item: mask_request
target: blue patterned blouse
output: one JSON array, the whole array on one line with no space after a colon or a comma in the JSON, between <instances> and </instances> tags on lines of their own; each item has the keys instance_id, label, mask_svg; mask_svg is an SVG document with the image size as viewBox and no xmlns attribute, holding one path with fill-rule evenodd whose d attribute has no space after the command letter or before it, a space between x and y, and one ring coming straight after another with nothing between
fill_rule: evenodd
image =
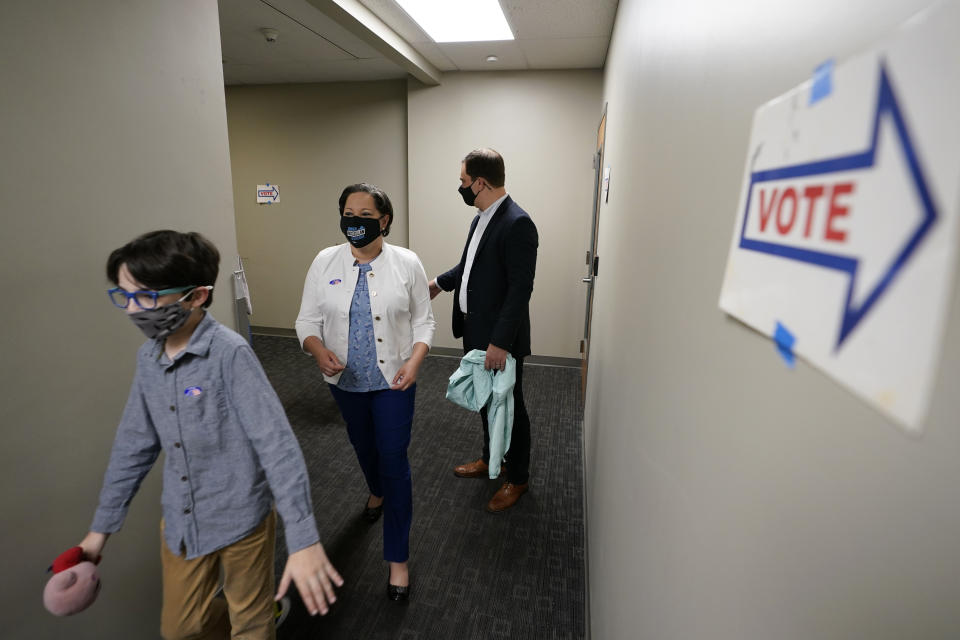
<instances>
[{"instance_id":1,"label":"blue patterned blouse","mask_svg":"<svg viewBox=\"0 0 960 640\"><path fill-rule=\"evenodd\" d=\"M365 392L388 389L389 384L378 367L368 286L368 274L371 270L371 264L358 264L359 272L357 285L352 299L349 318L348 352L346 365L336 386L342 390L352 392Z\"/></svg>"}]
</instances>

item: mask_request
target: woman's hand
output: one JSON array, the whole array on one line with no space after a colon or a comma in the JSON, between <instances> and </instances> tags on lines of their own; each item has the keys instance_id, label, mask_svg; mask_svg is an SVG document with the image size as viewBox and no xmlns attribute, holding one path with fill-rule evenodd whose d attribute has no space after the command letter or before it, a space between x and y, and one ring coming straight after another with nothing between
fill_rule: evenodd
<instances>
[{"instance_id":1,"label":"woman's hand","mask_svg":"<svg viewBox=\"0 0 960 640\"><path fill-rule=\"evenodd\" d=\"M315 336L310 336L303 342L303 348L313 355L319 367L324 375L331 377L342 371L345 367L331 350L327 349L321 340Z\"/></svg>"},{"instance_id":2,"label":"woman's hand","mask_svg":"<svg viewBox=\"0 0 960 640\"><path fill-rule=\"evenodd\" d=\"M345 367L339 360L335 354L330 350L320 346L320 352L314 355L316 361L323 374L329 377L333 376L342 371Z\"/></svg>"},{"instance_id":3,"label":"woman's hand","mask_svg":"<svg viewBox=\"0 0 960 640\"><path fill-rule=\"evenodd\" d=\"M410 388L416 381L419 369L424 359L428 352L429 348L425 343L419 342L414 344L412 356L401 367L395 376L391 384L390 389L404 391Z\"/></svg>"},{"instance_id":4,"label":"woman's hand","mask_svg":"<svg viewBox=\"0 0 960 640\"><path fill-rule=\"evenodd\" d=\"M393 380L390 389L404 391L411 387L416 381L419 368L421 362L415 362L412 357L399 370Z\"/></svg>"},{"instance_id":5,"label":"woman's hand","mask_svg":"<svg viewBox=\"0 0 960 640\"><path fill-rule=\"evenodd\" d=\"M314 544L289 555L275 599L280 600L285 594L291 582L295 584L307 609L312 615L328 613L328 605L336 601L333 586L341 587L344 582L341 576L329 561L321 544Z\"/></svg>"}]
</instances>

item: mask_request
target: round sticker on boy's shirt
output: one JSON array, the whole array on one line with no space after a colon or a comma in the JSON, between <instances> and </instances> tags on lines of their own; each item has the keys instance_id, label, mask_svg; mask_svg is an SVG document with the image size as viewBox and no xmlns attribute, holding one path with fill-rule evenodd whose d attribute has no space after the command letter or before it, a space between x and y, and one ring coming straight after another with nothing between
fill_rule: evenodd
<instances>
[{"instance_id":1,"label":"round sticker on boy's shirt","mask_svg":"<svg viewBox=\"0 0 960 640\"><path fill-rule=\"evenodd\" d=\"M336 285L341 283L341 279L334 279L329 282L330 285Z\"/></svg>"},{"instance_id":2,"label":"round sticker on boy's shirt","mask_svg":"<svg viewBox=\"0 0 960 640\"><path fill-rule=\"evenodd\" d=\"M192 386L185 389L184 393L188 396L199 396L202 392L201 387L197 386Z\"/></svg>"}]
</instances>

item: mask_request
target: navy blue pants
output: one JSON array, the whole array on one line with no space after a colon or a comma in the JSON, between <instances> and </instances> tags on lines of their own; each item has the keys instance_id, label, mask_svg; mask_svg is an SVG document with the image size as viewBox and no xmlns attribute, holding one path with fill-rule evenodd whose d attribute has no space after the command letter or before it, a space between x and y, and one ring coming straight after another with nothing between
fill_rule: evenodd
<instances>
[{"instance_id":1,"label":"navy blue pants","mask_svg":"<svg viewBox=\"0 0 960 640\"><path fill-rule=\"evenodd\" d=\"M405 391L385 390L366 392L348 392L329 384L333 396L347 425L348 436L354 448L371 495L384 497L383 514L384 558L388 562L406 562L409 555L409 534L412 521L412 488L411 471L407 455L414 411L416 384Z\"/></svg>"}]
</instances>

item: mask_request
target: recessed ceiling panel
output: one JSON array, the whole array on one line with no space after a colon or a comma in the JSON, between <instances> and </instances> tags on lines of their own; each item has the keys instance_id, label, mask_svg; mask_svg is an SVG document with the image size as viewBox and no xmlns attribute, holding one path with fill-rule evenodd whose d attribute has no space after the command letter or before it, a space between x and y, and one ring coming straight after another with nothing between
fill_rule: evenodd
<instances>
[{"instance_id":1,"label":"recessed ceiling panel","mask_svg":"<svg viewBox=\"0 0 960 640\"><path fill-rule=\"evenodd\" d=\"M375 58L382 57L380 53L366 42L359 38L305 0L258 0L285 14L318 34L333 44L345 50L359 58Z\"/></svg>"},{"instance_id":2,"label":"recessed ceiling panel","mask_svg":"<svg viewBox=\"0 0 960 640\"><path fill-rule=\"evenodd\" d=\"M283 61L289 62L315 60L342 60L355 59L355 55L331 43L301 24L259 0L220 0L222 56L225 60L240 64L272 64ZM276 42L268 42L261 32L261 28L277 29Z\"/></svg>"},{"instance_id":3,"label":"recessed ceiling panel","mask_svg":"<svg viewBox=\"0 0 960 640\"><path fill-rule=\"evenodd\" d=\"M395 0L436 43L493 41L514 39L513 31L508 23L498 0Z\"/></svg>"}]
</instances>

